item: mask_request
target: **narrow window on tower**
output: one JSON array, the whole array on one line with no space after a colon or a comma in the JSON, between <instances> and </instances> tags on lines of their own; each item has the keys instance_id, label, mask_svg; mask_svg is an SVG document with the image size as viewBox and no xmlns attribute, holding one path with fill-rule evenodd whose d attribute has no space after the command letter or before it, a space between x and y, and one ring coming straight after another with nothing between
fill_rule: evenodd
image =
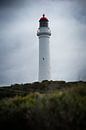
<instances>
[{"instance_id":1,"label":"narrow window on tower","mask_svg":"<svg viewBox=\"0 0 86 130\"><path fill-rule=\"evenodd\" d=\"M44 56L43 59L44 61Z\"/></svg>"}]
</instances>

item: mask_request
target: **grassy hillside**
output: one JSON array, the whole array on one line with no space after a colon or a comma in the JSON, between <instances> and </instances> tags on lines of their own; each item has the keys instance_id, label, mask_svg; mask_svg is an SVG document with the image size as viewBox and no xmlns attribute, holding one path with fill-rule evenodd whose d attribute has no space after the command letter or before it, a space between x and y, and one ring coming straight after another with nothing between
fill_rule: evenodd
<instances>
[{"instance_id":1,"label":"grassy hillside","mask_svg":"<svg viewBox=\"0 0 86 130\"><path fill-rule=\"evenodd\" d=\"M0 90L0 129L8 129L6 128L13 130L45 130L72 130L86 130L86 82L71 82L67 83L63 81L44 81L40 83L36 82L31 84L17 84L6 87L1 87Z\"/></svg>"}]
</instances>

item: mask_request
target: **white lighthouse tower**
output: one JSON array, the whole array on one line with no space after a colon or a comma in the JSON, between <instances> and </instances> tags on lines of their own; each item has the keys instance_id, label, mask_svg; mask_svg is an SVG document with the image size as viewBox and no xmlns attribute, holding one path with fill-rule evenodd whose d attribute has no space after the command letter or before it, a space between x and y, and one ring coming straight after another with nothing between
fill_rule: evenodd
<instances>
[{"instance_id":1,"label":"white lighthouse tower","mask_svg":"<svg viewBox=\"0 0 86 130\"><path fill-rule=\"evenodd\" d=\"M50 79L50 52L49 45L50 47L49 43L50 45L49 39L51 35L51 32L48 26L48 20L43 13L43 17L40 18L39 23L39 27L37 33L38 38L39 36L39 81L48 80Z\"/></svg>"}]
</instances>

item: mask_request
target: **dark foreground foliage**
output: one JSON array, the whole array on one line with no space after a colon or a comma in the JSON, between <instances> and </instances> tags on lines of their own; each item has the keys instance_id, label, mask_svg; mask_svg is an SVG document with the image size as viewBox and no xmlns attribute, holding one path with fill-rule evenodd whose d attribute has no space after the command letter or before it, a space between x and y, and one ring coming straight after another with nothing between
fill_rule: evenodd
<instances>
[{"instance_id":1,"label":"dark foreground foliage","mask_svg":"<svg viewBox=\"0 0 86 130\"><path fill-rule=\"evenodd\" d=\"M29 94L21 95L20 96L16 94L16 96L10 95L9 98L7 97L1 99L0 102L0 129L2 130L6 129L13 130L56 130L86 130L86 83L84 82L69 83L59 82L57 86L56 84L58 83L54 81L52 81L52 85L50 82L46 81L47 82L42 82L43 86L45 84L44 88L42 88L41 83L35 83L36 85L40 84L39 85L42 89L43 90L39 90L41 89L35 86L34 91L30 87L31 91L30 93L30 91L28 87L27 86ZM20 89L19 86L16 86L16 89L13 88L13 85L12 88L13 89L8 88L8 89L13 90L12 89L19 91L18 90ZM47 87L50 86L50 88ZM51 87L55 86L54 87L54 88ZM61 88L58 87L62 86L61 87Z\"/></svg>"}]
</instances>

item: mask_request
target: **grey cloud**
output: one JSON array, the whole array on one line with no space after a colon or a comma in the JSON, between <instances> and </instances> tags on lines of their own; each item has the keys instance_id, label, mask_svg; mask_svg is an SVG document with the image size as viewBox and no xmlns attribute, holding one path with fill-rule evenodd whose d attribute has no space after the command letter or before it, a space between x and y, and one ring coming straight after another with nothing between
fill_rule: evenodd
<instances>
[{"instance_id":1,"label":"grey cloud","mask_svg":"<svg viewBox=\"0 0 86 130\"><path fill-rule=\"evenodd\" d=\"M0 0L0 7L4 8L3 7L18 6L22 6L20 5L22 4L27 0L22 1L24 0Z\"/></svg>"}]
</instances>

